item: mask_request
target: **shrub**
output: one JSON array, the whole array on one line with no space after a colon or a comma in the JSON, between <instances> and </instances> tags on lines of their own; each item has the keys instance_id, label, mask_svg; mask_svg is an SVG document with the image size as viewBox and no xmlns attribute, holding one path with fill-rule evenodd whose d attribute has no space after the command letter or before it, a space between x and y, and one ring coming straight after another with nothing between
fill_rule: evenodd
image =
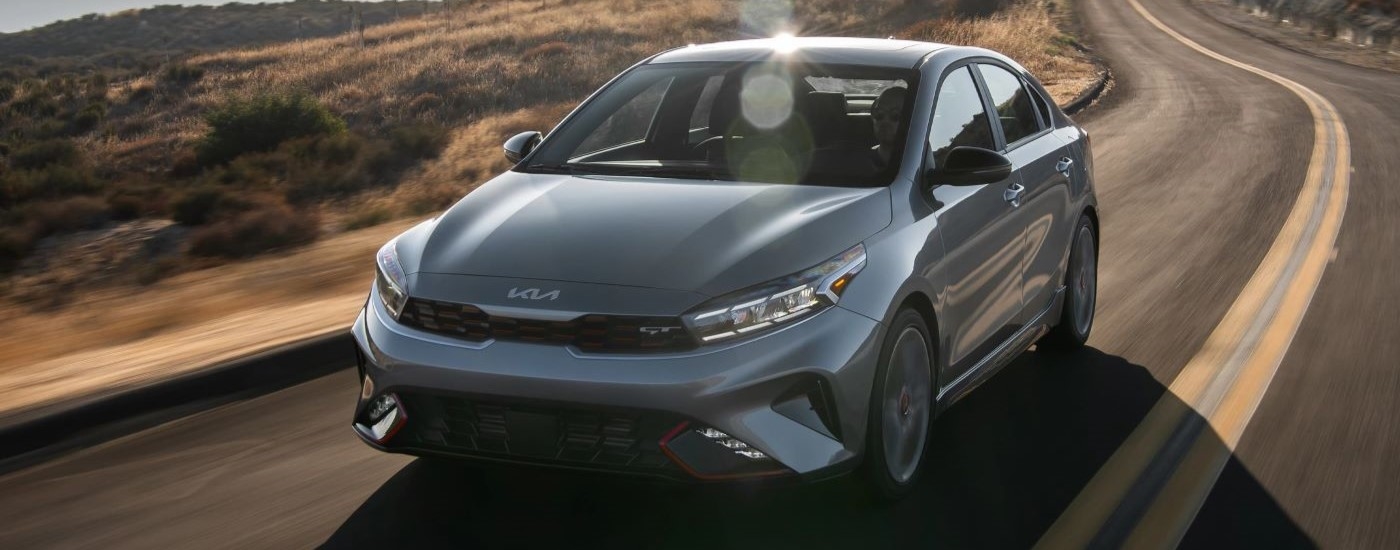
<instances>
[{"instance_id":1,"label":"shrub","mask_svg":"<svg viewBox=\"0 0 1400 550\"><path fill-rule=\"evenodd\" d=\"M13 100L10 105L12 110L35 117L55 117L61 109L59 103L42 90L36 90Z\"/></svg>"},{"instance_id":2,"label":"shrub","mask_svg":"<svg viewBox=\"0 0 1400 550\"><path fill-rule=\"evenodd\" d=\"M213 185L205 184L186 191L177 198L172 207L172 219L178 223L190 226L202 225L213 221L222 214L244 210L249 206L233 194L220 187Z\"/></svg>"},{"instance_id":3,"label":"shrub","mask_svg":"<svg viewBox=\"0 0 1400 550\"><path fill-rule=\"evenodd\" d=\"M36 173L37 177L34 190L37 195L51 197L62 197L94 193L102 190L103 186L101 181L86 167L59 165L52 165Z\"/></svg>"},{"instance_id":4,"label":"shrub","mask_svg":"<svg viewBox=\"0 0 1400 550\"><path fill-rule=\"evenodd\" d=\"M333 164L346 164L357 158L365 148L364 140L358 136L347 133L325 137L311 142L300 148L303 157L310 156Z\"/></svg>"},{"instance_id":5,"label":"shrub","mask_svg":"<svg viewBox=\"0 0 1400 550\"><path fill-rule=\"evenodd\" d=\"M248 100L234 100L210 113L207 118L210 129L198 146L198 155L202 165L209 166L223 164L244 153L271 151L283 142L300 137L337 134L345 131L345 122L307 94L294 93L261 95Z\"/></svg>"},{"instance_id":6,"label":"shrub","mask_svg":"<svg viewBox=\"0 0 1400 550\"><path fill-rule=\"evenodd\" d=\"M16 88L13 84L6 82L4 83L0 83L0 103L7 102L15 96Z\"/></svg>"},{"instance_id":7,"label":"shrub","mask_svg":"<svg viewBox=\"0 0 1400 550\"><path fill-rule=\"evenodd\" d=\"M306 244L315 241L319 232L318 217L302 212L296 212L283 205L272 205L265 208L245 213L237 217L211 224L192 233L190 240L190 254L197 256L233 258L242 258L273 250Z\"/></svg>"},{"instance_id":8,"label":"shrub","mask_svg":"<svg viewBox=\"0 0 1400 550\"><path fill-rule=\"evenodd\" d=\"M80 153L73 143L67 140L54 139L25 144L15 151L11 159L12 166L16 169L39 169L54 165L62 165L69 166L78 164L81 159Z\"/></svg>"},{"instance_id":9,"label":"shrub","mask_svg":"<svg viewBox=\"0 0 1400 550\"><path fill-rule=\"evenodd\" d=\"M204 74L204 69L200 67L183 64L172 64L166 68L162 75L165 81L178 84L186 84L199 80Z\"/></svg>"},{"instance_id":10,"label":"shrub","mask_svg":"<svg viewBox=\"0 0 1400 550\"><path fill-rule=\"evenodd\" d=\"M41 237L57 233L97 228L107 221L108 213L106 201L95 197L76 197L57 201L35 203L26 207L25 219L32 235Z\"/></svg>"},{"instance_id":11,"label":"shrub","mask_svg":"<svg viewBox=\"0 0 1400 550\"><path fill-rule=\"evenodd\" d=\"M394 129L391 133L391 141L396 152L413 159L425 159L436 158L447 145L449 141L449 134L446 128L437 125L427 124L415 124Z\"/></svg>"},{"instance_id":12,"label":"shrub","mask_svg":"<svg viewBox=\"0 0 1400 550\"><path fill-rule=\"evenodd\" d=\"M145 83L132 88L128 97L128 101L133 103L138 102L142 102L150 100L154 95L155 91L154 87L148 83Z\"/></svg>"},{"instance_id":13,"label":"shrub","mask_svg":"<svg viewBox=\"0 0 1400 550\"><path fill-rule=\"evenodd\" d=\"M29 253L33 246L34 240L32 234L23 228L0 227L0 273L7 272L15 268Z\"/></svg>"},{"instance_id":14,"label":"shrub","mask_svg":"<svg viewBox=\"0 0 1400 550\"><path fill-rule=\"evenodd\" d=\"M164 190L157 185L149 185L127 181L114 186L117 190L107 197L109 212L113 219L124 220L155 216L164 213L166 197Z\"/></svg>"},{"instance_id":15,"label":"shrub","mask_svg":"<svg viewBox=\"0 0 1400 550\"><path fill-rule=\"evenodd\" d=\"M86 132L96 127L105 117L107 113L107 107L100 103L93 103L88 105L83 109L74 117L73 122L75 129L79 132Z\"/></svg>"},{"instance_id":16,"label":"shrub","mask_svg":"<svg viewBox=\"0 0 1400 550\"><path fill-rule=\"evenodd\" d=\"M87 97L92 100L105 100L107 94L110 81L105 73L98 72L89 77L87 84Z\"/></svg>"},{"instance_id":17,"label":"shrub","mask_svg":"<svg viewBox=\"0 0 1400 550\"><path fill-rule=\"evenodd\" d=\"M184 150L176 155L171 164L170 174L174 177L181 178L186 178L193 177L199 174L202 168L199 164L197 154L191 150Z\"/></svg>"}]
</instances>

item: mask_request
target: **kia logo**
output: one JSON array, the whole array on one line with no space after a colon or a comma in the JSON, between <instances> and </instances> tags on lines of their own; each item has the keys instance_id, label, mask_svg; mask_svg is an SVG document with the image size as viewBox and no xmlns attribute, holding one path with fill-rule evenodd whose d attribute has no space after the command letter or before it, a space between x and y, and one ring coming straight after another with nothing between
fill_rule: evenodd
<instances>
[{"instance_id":1,"label":"kia logo","mask_svg":"<svg viewBox=\"0 0 1400 550\"><path fill-rule=\"evenodd\" d=\"M559 297L560 291L556 289L548 292L544 292L538 288L530 288L524 289L512 288L508 293L507 297L511 299L516 299L520 298L532 300L540 300L545 299L554 300Z\"/></svg>"}]
</instances>

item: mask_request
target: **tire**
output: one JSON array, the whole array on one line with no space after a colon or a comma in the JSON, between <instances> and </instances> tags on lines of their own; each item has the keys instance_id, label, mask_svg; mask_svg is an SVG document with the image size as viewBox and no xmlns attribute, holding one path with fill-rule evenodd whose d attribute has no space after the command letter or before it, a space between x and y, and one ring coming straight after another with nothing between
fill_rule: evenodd
<instances>
[{"instance_id":1,"label":"tire","mask_svg":"<svg viewBox=\"0 0 1400 550\"><path fill-rule=\"evenodd\" d=\"M933 418L935 389L933 341L922 315L911 309L901 309L895 317L885 337L872 389L868 421L864 475L876 499L883 502L898 500L910 493L918 481L928 450Z\"/></svg>"},{"instance_id":2,"label":"tire","mask_svg":"<svg viewBox=\"0 0 1400 550\"><path fill-rule=\"evenodd\" d=\"M1059 322L1037 343L1037 349L1060 352L1067 352L1083 347L1087 340L1093 325L1097 286L1097 241L1093 224L1088 215L1082 215L1077 223L1070 249L1065 278L1066 289Z\"/></svg>"}]
</instances>

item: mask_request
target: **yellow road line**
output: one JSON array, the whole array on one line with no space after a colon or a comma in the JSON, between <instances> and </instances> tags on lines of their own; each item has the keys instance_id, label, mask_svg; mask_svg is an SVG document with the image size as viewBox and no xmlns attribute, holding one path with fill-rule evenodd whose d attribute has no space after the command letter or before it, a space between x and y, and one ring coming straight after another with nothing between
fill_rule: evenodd
<instances>
[{"instance_id":1,"label":"yellow road line","mask_svg":"<svg viewBox=\"0 0 1400 550\"><path fill-rule=\"evenodd\" d=\"M1304 100L1314 121L1314 144L1305 181L1294 205L1273 244L1237 298L1201 348L1176 377L1168 391L1086 486L1037 544L1041 547L1084 547L1092 542L1158 457L1195 422L1205 419L1224 443L1214 441L1208 430L1199 430L1160 488L1150 492L1142 514L1123 542L1130 547L1174 546L1183 536L1210 491L1271 382L1299 326L1329 260L1345 212L1350 174L1350 147L1346 129L1336 109L1322 96L1291 80L1209 50L1165 25L1135 0L1127 0L1131 7L1152 25L1183 44L1211 58L1276 82Z\"/></svg>"}]
</instances>

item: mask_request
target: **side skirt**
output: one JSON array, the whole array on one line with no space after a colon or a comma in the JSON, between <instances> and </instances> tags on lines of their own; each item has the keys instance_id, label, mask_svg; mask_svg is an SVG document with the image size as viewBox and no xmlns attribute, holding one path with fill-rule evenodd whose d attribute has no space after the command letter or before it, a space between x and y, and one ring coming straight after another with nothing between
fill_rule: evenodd
<instances>
[{"instance_id":1,"label":"side skirt","mask_svg":"<svg viewBox=\"0 0 1400 550\"><path fill-rule=\"evenodd\" d=\"M1053 300L1030 321L960 377L939 390L936 411L942 412L967 395L974 389L993 377L998 372L1025 351L1041 337L1049 331L1062 308L1066 287L1062 286L1056 290Z\"/></svg>"}]
</instances>

